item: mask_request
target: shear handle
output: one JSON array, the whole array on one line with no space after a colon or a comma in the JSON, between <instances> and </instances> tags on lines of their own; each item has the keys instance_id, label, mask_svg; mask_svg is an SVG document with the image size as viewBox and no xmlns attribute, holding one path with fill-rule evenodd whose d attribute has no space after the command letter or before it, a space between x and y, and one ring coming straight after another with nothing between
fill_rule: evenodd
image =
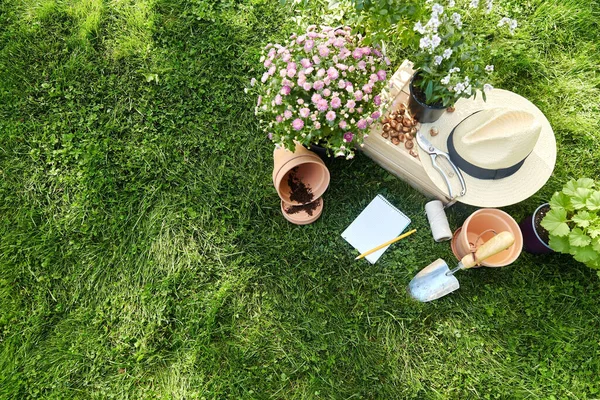
<instances>
[{"instance_id":1,"label":"shear handle","mask_svg":"<svg viewBox=\"0 0 600 400\"><path fill-rule=\"evenodd\" d=\"M448 188L449 194L450 199L454 199L452 188L451 184L448 177L443 169L437 164L436 160L438 155L444 155L442 154L437 153L435 154L431 154L432 163L435 169L437 169L440 173L444 179Z\"/></svg>"},{"instance_id":2,"label":"shear handle","mask_svg":"<svg viewBox=\"0 0 600 400\"><path fill-rule=\"evenodd\" d=\"M461 191L459 196L464 196L466 193L466 184L463 177L461 172L451 160L448 154L441 151L436 151L435 154L437 156L443 156L448 162L451 166L455 173L458 177L461 185ZM437 164L435 165L436 169L441 172L444 177L449 188L450 193L450 197L452 198L450 186L446 177ZM432 155L432 158L435 164L435 159Z\"/></svg>"}]
</instances>

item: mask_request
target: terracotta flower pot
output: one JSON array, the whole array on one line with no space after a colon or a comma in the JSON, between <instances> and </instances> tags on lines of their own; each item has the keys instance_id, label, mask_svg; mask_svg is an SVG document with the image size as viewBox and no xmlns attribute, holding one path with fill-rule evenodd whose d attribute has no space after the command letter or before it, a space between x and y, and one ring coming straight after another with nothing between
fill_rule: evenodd
<instances>
[{"instance_id":1,"label":"terracotta flower pot","mask_svg":"<svg viewBox=\"0 0 600 400\"><path fill-rule=\"evenodd\" d=\"M281 210L285 218L290 222L299 225L304 225L309 224L317 220L321 216L323 209L323 201L321 197L311 203L301 206L294 206L283 201L281 201Z\"/></svg>"},{"instance_id":2,"label":"terracotta flower pot","mask_svg":"<svg viewBox=\"0 0 600 400\"><path fill-rule=\"evenodd\" d=\"M298 144L294 152L281 148L276 148L274 151L273 183L277 191L280 198L285 202L291 205L301 205L309 203L321 197L327 188L330 180L330 174L324 163L317 155ZM293 174L292 178L303 183L309 189L312 194L312 198L297 199L293 200L290 197L292 190L290 187L290 174Z\"/></svg>"},{"instance_id":3,"label":"terracotta flower pot","mask_svg":"<svg viewBox=\"0 0 600 400\"><path fill-rule=\"evenodd\" d=\"M429 123L437 121L444 113L447 109L443 105L435 106L427 105L423 99L419 99L417 92L418 90L415 88L413 83L418 77L419 72L416 72L411 79L409 85L410 95L408 105L409 110L412 116L422 123Z\"/></svg>"},{"instance_id":4,"label":"terracotta flower pot","mask_svg":"<svg viewBox=\"0 0 600 400\"><path fill-rule=\"evenodd\" d=\"M522 231L524 242L524 250L533 254L545 254L553 252L553 251L548 245L540 236L537 230L536 224L536 220L540 211L547 207L549 208L549 204L546 203L539 206L532 215L528 216L521 221L519 225Z\"/></svg>"},{"instance_id":5,"label":"terracotta flower pot","mask_svg":"<svg viewBox=\"0 0 600 400\"><path fill-rule=\"evenodd\" d=\"M454 233L452 241L452 250L454 254L459 260L463 257L471 252L471 243L476 248L492 238L497 233L504 231L508 231L515 237L515 241L513 245L507 249L481 262L481 265L489 267L500 267L508 265L515 261L519 256L522 250L523 244L523 237L520 228L514 219L508 214L501 210L490 208L485 208L477 211L467 218L461 227Z\"/></svg>"}]
</instances>

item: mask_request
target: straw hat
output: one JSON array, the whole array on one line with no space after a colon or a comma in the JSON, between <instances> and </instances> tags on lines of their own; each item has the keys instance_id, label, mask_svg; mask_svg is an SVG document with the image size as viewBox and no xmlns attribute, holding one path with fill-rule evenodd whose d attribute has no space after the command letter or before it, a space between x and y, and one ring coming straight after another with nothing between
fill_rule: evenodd
<instances>
[{"instance_id":1,"label":"straw hat","mask_svg":"<svg viewBox=\"0 0 600 400\"><path fill-rule=\"evenodd\" d=\"M452 160L462 172L467 188L466 196L456 198L459 202L481 207L501 207L520 202L533 195L544 185L551 175L556 161L556 144L552 128L544 115L536 106L526 99L507 90L494 89L486 94L487 98L486 103L479 95L477 99L460 99L456 104L454 113L446 113L435 122L422 124L420 131L437 148L450 154ZM438 171L434 167L428 154L417 145L423 167L433 183L444 192L448 192L447 185ZM460 186L457 178L452 178L452 184L458 194ZM439 134L433 137L428 133L432 127L438 128ZM442 166L449 174L451 167ZM439 165L444 162L437 158Z\"/></svg>"}]
</instances>

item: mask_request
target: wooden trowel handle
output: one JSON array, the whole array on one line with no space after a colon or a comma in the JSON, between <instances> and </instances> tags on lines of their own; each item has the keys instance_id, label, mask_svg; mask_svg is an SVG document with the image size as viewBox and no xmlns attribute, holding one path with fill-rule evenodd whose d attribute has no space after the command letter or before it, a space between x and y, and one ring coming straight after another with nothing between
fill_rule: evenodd
<instances>
[{"instance_id":1,"label":"wooden trowel handle","mask_svg":"<svg viewBox=\"0 0 600 400\"><path fill-rule=\"evenodd\" d=\"M475 257L477 262L481 262L490 257L508 248L514 243L515 239L511 233L507 231L503 231L498 234L486 242L476 250ZM461 261L464 269L468 269L474 267L476 263L471 252L463 257Z\"/></svg>"}]
</instances>

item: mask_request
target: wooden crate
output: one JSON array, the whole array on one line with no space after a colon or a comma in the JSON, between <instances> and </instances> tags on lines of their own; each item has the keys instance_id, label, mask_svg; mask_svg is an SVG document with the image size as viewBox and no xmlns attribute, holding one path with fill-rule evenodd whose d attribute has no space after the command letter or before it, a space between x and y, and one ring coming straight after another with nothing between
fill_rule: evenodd
<instances>
[{"instance_id":1,"label":"wooden crate","mask_svg":"<svg viewBox=\"0 0 600 400\"><path fill-rule=\"evenodd\" d=\"M430 180L418 157L413 157L405 147L403 143L396 145L392 144L390 140L382 137L382 124L377 123L372 125L368 137L364 139L363 152L378 164L428 197L438 199L447 204L451 199ZM396 109L400 103L407 104L409 96L409 81L414 71L412 62L405 60L390 80L391 84L387 90L389 98L393 99L389 112Z\"/></svg>"}]
</instances>

